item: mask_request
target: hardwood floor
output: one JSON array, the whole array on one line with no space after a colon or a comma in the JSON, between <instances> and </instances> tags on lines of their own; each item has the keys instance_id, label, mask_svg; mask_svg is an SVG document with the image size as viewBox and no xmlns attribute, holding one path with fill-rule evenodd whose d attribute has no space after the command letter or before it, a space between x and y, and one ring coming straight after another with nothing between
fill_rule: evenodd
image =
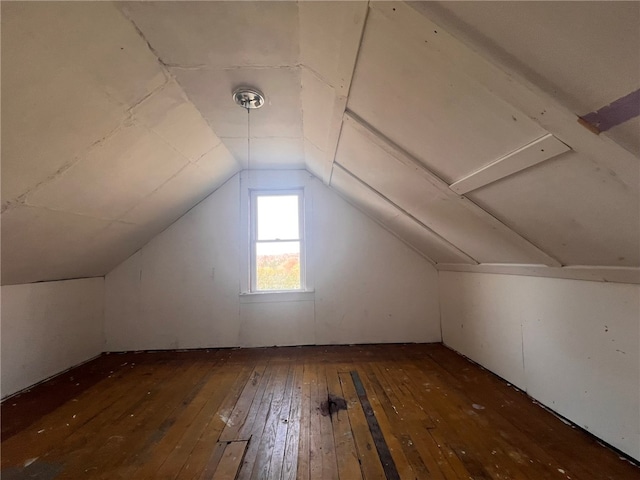
<instances>
[{"instance_id":1,"label":"hardwood floor","mask_svg":"<svg viewBox=\"0 0 640 480\"><path fill-rule=\"evenodd\" d=\"M81 478L110 479L386 479L639 479L640 469L597 443L593 436L567 425L495 376L440 345L373 345L108 354L2 403L2 478L77 479ZM385 461L384 446L391 455Z\"/></svg>"}]
</instances>

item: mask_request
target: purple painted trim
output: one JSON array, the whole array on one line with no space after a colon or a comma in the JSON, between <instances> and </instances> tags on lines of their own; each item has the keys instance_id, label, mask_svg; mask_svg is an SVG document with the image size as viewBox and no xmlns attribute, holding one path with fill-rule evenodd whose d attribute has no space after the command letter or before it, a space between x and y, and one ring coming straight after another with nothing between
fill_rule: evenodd
<instances>
[{"instance_id":1,"label":"purple painted trim","mask_svg":"<svg viewBox=\"0 0 640 480\"><path fill-rule=\"evenodd\" d=\"M581 118L595 127L601 132L606 131L635 117L640 115L640 89L639 89L603 107L594 112L588 113Z\"/></svg>"}]
</instances>

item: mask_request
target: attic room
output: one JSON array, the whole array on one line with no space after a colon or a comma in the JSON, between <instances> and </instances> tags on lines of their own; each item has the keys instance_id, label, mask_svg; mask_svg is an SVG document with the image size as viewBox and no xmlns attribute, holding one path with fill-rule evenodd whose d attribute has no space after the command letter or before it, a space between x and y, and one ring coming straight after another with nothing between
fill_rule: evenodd
<instances>
[{"instance_id":1,"label":"attic room","mask_svg":"<svg viewBox=\"0 0 640 480\"><path fill-rule=\"evenodd\" d=\"M155 478L188 479L636 479L640 471L640 2L321 2L309 1L25 2L1 2L2 161L1 166L1 470L2 479Z\"/></svg>"}]
</instances>

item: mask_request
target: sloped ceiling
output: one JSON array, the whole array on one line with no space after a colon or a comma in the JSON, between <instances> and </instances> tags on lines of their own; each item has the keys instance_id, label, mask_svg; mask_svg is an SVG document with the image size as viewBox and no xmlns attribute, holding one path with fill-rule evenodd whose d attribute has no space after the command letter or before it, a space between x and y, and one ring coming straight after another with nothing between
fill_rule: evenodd
<instances>
[{"instance_id":1,"label":"sloped ceiling","mask_svg":"<svg viewBox=\"0 0 640 480\"><path fill-rule=\"evenodd\" d=\"M578 123L578 119L640 88L640 4L633 2L260 2L23 2L2 2L2 284L104 275L237 172L246 168L305 168L441 268L476 264L583 265L631 268L640 266L640 142L638 117L598 135ZM233 88L246 84L261 88L268 98L264 108L250 113L251 165L247 155L247 114L230 100Z\"/></svg>"}]
</instances>

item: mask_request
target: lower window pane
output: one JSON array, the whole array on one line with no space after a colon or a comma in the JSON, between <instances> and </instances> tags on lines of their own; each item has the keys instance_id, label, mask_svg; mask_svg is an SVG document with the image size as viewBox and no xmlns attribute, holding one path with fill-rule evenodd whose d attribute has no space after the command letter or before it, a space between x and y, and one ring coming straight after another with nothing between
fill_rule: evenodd
<instances>
[{"instance_id":1,"label":"lower window pane","mask_svg":"<svg viewBox=\"0 0 640 480\"><path fill-rule=\"evenodd\" d=\"M256 247L256 290L297 290L301 289L300 261L300 242L273 242L265 243L257 242Z\"/></svg>"}]
</instances>

